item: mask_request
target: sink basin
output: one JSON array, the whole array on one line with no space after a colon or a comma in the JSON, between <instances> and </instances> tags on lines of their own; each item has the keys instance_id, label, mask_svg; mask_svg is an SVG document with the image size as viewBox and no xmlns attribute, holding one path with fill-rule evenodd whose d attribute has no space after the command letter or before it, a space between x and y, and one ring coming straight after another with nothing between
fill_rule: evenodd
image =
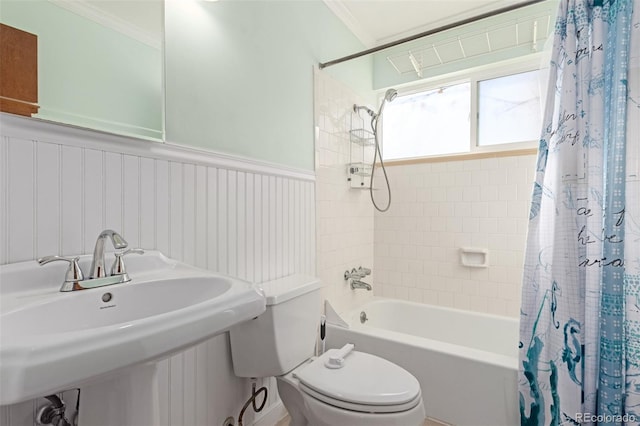
<instances>
[{"instance_id":1,"label":"sink basin","mask_svg":"<svg viewBox=\"0 0 640 426\"><path fill-rule=\"evenodd\" d=\"M59 292L66 268L63 263L40 266L34 261L0 266L0 405L11 404L75 387L118 369L163 357L228 330L232 326L260 315L265 309L265 299L260 289L249 282L197 268L167 258L158 252L150 251L141 256L128 256L127 269L132 281L126 283L66 293ZM83 270L87 270L91 260L89 256L82 256L80 263Z\"/></svg>"},{"instance_id":2,"label":"sink basin","mask_svg":"<svg viewBox=\"0 0 640 426\"><path fill-rule=\"evenodd\" d=\"M2 315L2 321L12 328L2 326L3 342L5 337L18 341L23 335L46 335L94 329L114 325L120 328L125 324L168 313L192 306L222 295L232 287L232 281L210 277L185 277L135 283L131 286L121 286L117 288L102 287L102 291L81 291L71 294L72 297L58 297L32 304ZM33 318L49 318L55 329L43 327L43 323ZM106 302L102 300L103 296L110 300Z\"/></svg>"}]
</instances>

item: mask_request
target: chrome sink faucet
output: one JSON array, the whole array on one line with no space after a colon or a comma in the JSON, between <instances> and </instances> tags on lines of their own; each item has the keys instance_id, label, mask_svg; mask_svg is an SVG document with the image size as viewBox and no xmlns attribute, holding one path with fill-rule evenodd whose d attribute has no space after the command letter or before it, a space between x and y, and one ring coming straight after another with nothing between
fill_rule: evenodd
<instances>
[{"instance_id":1,"label":"chrome sink faucet","mask_svg":"<svg viewBox=\"0 0 640 426\"><path fill-rule=\"evenodd\" d=\"M97 239L93 255L92 263L89 277L85 279L79 264L79 257L50 256L43 257L37 260L40 266L55 261L64 261L69 262L69 267L65 275L65 279L60 289L61 292L73 291L99 287L128 282L131 279L127 273L123 259L124 256L131 253L144 254L143 249L130 249L115 253L115 259L108 276L105 266L104 247L106 239L110 238L115 249L122 249L127 248L128 244L121 235L112 230L105 230L100 233Z\"/></svg>"},{"instance_id":2,"label":"chrome sink faucet","mask_svg":"<svg viewBox=\"0 0 640 426\"><path fill-rule=\"evenodd\" d=\"M97 239L94 250L92 263L89 276L90 279L106 277L104 251L105 239L110 238L115 249L124 249L129 245L122 236L113 230L107 229L100 233Z\"/></svg>"}]
</instances>

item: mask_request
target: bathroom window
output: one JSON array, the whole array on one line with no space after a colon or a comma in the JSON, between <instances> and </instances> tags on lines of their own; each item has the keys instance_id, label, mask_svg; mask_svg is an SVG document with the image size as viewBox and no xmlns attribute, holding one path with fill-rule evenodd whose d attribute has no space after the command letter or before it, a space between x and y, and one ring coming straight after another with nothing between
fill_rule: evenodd
<instances>
[{"instance_id":1,"label":"bathroom window","mask_svg":"<svg viewBox=\"0 0 640 426\"><path fill-rule=\"evenodd\" d=\"M469 141L471 102L470 94L471 90L470 83L463 83L398 97L391 103L387 104L383 117L384 123L383 130L384 152L384 159L396 159L458 153L469 151Z\"/></svg>"},{"instance_id":2,"label":"bathroom window","mask_svg":"<svg viewBox=\"0 0 640 426\"><path fill-rule=\"evenodd\" d=\"M540 98L539 81L540 72L536 70L480 81L478 83L478 146L483 146L521 142L536 140L540 137L542 117Z\"/></svg>"},{"instance_id":3,"label":"bathroom window","mask_svg":"<svg viewBox=\"0 0 640 426\"><path fill-rule=\"evenodd\" d=\"M411 92L402 93L392 102L386 104L382 120L382 155L385 160L392 160L473 153L501 151L536 147L541 132L542 112L542 100L540 95L546 88L541 71L533 68L531 63L508 68L502 67L480 73L471 74L465 81L444 81L424 86Z\"/></svg>"}]
</instances>

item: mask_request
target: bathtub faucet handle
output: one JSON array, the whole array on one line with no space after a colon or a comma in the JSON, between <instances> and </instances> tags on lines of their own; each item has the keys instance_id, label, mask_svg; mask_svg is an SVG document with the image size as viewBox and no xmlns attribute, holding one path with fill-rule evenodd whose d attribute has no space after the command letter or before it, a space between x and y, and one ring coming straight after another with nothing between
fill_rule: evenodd
<instances>
[{"instance_id":1,"label":"bathtub faucet handle","mask_svg":"<svg viewBox=\"0 0 640 426\"><path fill-rule=\"evenodd\" d=\"M352 268L351 273L347 270L345 271L344 276L344 280L353 279L358 280L364 278L365 275L367 275L366 272L361 269L356 270L356 268Z\"/></svg>"},{"instance_id":2,"label":"bathtub faucet handle","mask_svg":"<svg viewBox=\"0 0 640 426\"><path fill-rule=\"evenodd\" d=\"M371 274L371 269L369 268L363 268L361 265L358 269L359 273L360 272L366 276Z\"/></svg>"}]
</instances>

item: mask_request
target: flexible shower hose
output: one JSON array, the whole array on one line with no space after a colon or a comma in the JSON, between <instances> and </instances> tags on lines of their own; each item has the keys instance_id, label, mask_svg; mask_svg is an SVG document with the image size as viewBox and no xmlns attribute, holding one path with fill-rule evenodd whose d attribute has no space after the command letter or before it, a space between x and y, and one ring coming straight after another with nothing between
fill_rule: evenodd
<instances>
[{"instance_id":1,"label":"flexible shower hose","mask_svg":"<svg viewBox=\"0 0 640 426\"><path fill-rule=\"evenodd\" d=\"M389 181L384 164L380 150L378 131L378 122L381 115L380 113L379 115L373 116L371 120L371 125L374 136L375 147L374 150L374 157L373 161L369 187L370 197L373 205L379 212L386 212L390 208L391 202L391 190ZM388 201L386 207L380 208L376 203L373 192L373 183L376 166L376 160L379 155L381 166L385 180L388 194Z\"/></svg>"}]
</instances>

